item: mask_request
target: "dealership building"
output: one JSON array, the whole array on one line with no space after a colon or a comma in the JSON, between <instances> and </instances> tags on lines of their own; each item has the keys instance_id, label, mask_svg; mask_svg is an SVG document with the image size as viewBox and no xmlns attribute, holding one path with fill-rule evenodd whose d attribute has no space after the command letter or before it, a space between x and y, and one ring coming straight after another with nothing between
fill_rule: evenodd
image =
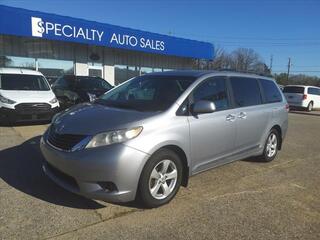
<instances>
[{"instance_id":1,"label":"dealership building","mask_svg":"<svg viewBox=\"0 0 320 240\"><path fill-rule=\"evenodd\" d=\"M75 18L11 7L0 5L0 67L17 67L33 69L40 71L49 79L55 79L64 74L70 74L96 76L100 76L112 84L116 85L132 77L151 72L178 69L196 68L198 60L212 60L214 51L212 43L203 42L143 31L102 23Z\"/></svg>"}]
</instances>

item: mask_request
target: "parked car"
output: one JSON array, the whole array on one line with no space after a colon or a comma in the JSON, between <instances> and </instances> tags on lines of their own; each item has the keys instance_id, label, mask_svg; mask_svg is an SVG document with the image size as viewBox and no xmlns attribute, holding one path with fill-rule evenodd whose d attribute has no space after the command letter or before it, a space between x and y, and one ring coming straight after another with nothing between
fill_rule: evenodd
<instances>
[{"instance_id":1,"label":"parked car","mask_svg":"<svg viewBox=\"0 0 320 240\"><path fill-rule=\"evenodd\" d=\"M2 122L11 123L23 121L50 120L54 114L58 113L59 104L46 79L40 72L25 69L9 68L0 68L0 121Z\"/></svg>"},{"instance_id":2,"label":"parked car","mask_svg":"<svg viewBox=\"0 0 320 240\"><path fill-rule=\"evenodd\" d=\"M288 106L286 100L273 79L252 75L228 72L184 71L172 71L174 72L153 73L131 79L111 90L92 103L79 104L57 115L41 140L41 150L46 160L43 166L45 173L59 185L73 192L91 198L114 202L124 202L131 201L139 197L147 207L157 207L169 202L175 195L181 185L186 186L190 176L226 163L253 156L265 161L273 161L281 147L288 127Z\"/></svg>"},{"instance_id":3,"label":"parked car","mask_svg":"<svg viewBox=\"0 0 320 240\"><path fill-rule=\"evenodd\" d=\"M94 101L95 99L111 89L113 87L109 83L100 77L82 76L68 75L64 75L56 80L53 84L52 88L58 99L62 108L64 109L78 103Z\"/></svg>"},{"instance_id":4,"label":"parked car","mask_svg":"<svg viewBox=\"0 0 320 240\"><path fill-rule=\"evenodd\" d=\"M320 88L318 87L313 86L293 85L288 85L284 87L283 92L289 104L290 108L295 109L304 109L310 112L311 111L316 108L320 108Z\"/></svg>"}]
</instances>

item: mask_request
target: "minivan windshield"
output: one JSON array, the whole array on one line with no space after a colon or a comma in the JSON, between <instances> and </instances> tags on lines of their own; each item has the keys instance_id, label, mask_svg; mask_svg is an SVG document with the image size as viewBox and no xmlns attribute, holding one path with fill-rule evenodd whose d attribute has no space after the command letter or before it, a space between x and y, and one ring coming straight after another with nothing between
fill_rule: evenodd
<instances>
[{"instance_id":1,"label":"minivan windshield","mask_svg":"<svg viewBox=\"0 0 320 240\"><path fill-rule=\"evenodd\" d=\"M46 91L50 90L50 88L47 82L43 76L39 75L14 74L0 74L0 89L5 90L24 90L29 91L27 90L34 91Z\"/></svg>"},{"instance_id":2,"label":"minivan windshield","mask_svg":"<svg viewBox=\"0 0 320 240\"><path fill-rule=\"evenodd\" d=\"M98 100L97 98L96 103L118 108L130 109L134 110L151 112L156 111L163 111L169 108L186 89L195 81L196 77L184 76L164 76L147 75L134 78L117 87L103 95Z\"/></svg>"},{"instance_id":3,"label":"minivan windshield","mask_svg":"<svg viewBox=\"0 0 320 240\"><path fill-rule=\"evenodd\" d=\"M288 87L284 87L283 92L286 93L298 93L303 94L304 92L304 87L292 86L286 86Z\"/></svg>"}]
</instances>

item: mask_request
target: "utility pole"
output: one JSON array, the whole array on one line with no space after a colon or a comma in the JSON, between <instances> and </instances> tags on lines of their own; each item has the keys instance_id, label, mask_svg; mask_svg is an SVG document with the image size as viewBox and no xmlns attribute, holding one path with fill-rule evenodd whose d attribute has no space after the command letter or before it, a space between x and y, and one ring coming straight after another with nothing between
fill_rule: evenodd
<instances>
[{"instance_id":1,"label":"utility pole","mask_svg":"<svg viewBox=\"0 0 320 240\"><path fill-rule=\"evenodd\" d=\"M270 68L269 66L270 70L270 73L272 73L273 57L273 55L271 55L270 60Z\"/></svg>"},{"instance_id":2,"label":"utility pole","mask_svg":"<svg viewBox=\"0 0 320 240\"><path fill-rule=\"evenodd\" d=\"M289 77L291 65L291 59L289 56L288 63L287 78L287 83L289 83Z\"/></svg>"}]
</instances>

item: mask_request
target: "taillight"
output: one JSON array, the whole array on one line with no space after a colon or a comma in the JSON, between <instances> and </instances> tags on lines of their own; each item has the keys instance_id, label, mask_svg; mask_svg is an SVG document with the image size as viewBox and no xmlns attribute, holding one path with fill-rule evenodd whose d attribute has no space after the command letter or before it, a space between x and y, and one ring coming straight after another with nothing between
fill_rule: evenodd
<instances>
[{"instance_id":1,"label":"taillight","mask_svg":"<svg viewBox=\"0 0 320 240\"><path fill-rule=\"evenodd\" d=\"M285 105L285 108L288 112L289 110L289 104L288 103Z\"/></svg>"},{"instance_id":2,"label":"taillight","mask_svg":"<svg viewBox=\"0 0 320 240\"><path fill-rule=\"evenodd\" d=\"M305 93L303 96L303 100L306 100L307 99L307 95Z\"/></svg>"}]
</instances>

